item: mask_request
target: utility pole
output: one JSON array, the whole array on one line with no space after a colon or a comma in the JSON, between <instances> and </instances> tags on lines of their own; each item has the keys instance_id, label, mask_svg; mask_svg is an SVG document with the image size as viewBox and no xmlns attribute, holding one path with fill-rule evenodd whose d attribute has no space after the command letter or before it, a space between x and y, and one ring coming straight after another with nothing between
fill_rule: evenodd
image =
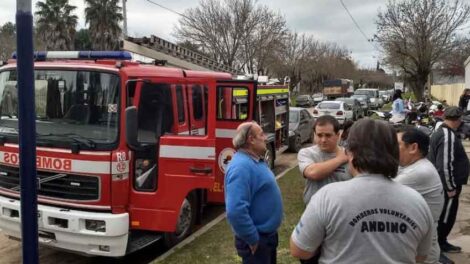
<instances>
[{"instance_id":1,"label":"utility pole","mask_svg":"<svg viewBox=\"0 0 470 264\"><path fill-rule=\"evenodd\" d=\"M17 28L17 86L19 110L19 140L21 196L21 215L22 260L24 264L34 264L38 263L38 226L37 193L36 158L36 129L35 122L36 118L35 111L34 91L33 26L32 5L31 0L17 0L16 24Z\"/></svg>"},{"instance_id":2,"label":"utility pole","mask_svg":"<svg viewBox=\"0 0 470 264\"><path fill-rule=\"evenodd\" d=\"M123 38L124 40L127 36L127 18L126 1L128 0L122 0L123 16Z\"/></svg>"}]
</instances>

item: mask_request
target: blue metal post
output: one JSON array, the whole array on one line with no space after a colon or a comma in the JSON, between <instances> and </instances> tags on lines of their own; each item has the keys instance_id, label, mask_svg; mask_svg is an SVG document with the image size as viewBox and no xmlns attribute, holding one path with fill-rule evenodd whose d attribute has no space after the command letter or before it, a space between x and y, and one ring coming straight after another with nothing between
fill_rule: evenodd
<instances>
[{"instance_id":1,"label":"blue metal post","mask_svg":"<svg viewBox=\"0 0 470 264\"><path fill-rule=\"evenodd\" d=\"M16 15L17 35L17 63L18 85L19 119L19 142L20 164L21 190L21 213L22 247L22 256L24 264L33 264L38 263L38 229L37 196L36 161L36 138L34 89L33 46L33 19L31 9L31 0L17 0L17 11Z\"/></svg>"}]
</instances>

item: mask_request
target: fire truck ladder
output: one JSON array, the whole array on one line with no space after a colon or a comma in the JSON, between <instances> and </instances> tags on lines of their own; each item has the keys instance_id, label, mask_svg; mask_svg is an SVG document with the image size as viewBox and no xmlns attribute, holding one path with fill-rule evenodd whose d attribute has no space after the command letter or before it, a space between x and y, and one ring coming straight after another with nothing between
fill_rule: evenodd
<instances>
[{"instance_id":1,"label":"fire truck ladder","mask_svg":"<svg viewBox=\"0 0 470 264\"><path fill-rule=\"evenodd\" d=\"M127 37L121 41L121 49L147 57L159 61L166 61L167 65L185 69L195 70L227 72L235 75L241 72L233 68L225 65L198 53L182 47L155 36L152 34L150 38L146 37L140 38Z\"/></svg>"}]
</instances>

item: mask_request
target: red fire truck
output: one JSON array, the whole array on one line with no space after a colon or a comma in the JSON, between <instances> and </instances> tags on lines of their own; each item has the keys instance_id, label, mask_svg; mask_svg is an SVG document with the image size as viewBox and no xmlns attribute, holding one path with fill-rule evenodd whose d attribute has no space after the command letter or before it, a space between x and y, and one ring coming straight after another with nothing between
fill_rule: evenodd
<instances>
[{"instance_id":1,"label":"red fire truck","mask_svg":"<svg viewBox=\"0 0 470 264\"><path fill-rule=\"evenodd\" d=\"M128 52L41 52L36 54L35 71L35 91L36 111L39 242L55 248L91 255L122 256L161 239L170 247L190 234L196 221L201 218L203 206L209 203L224 203L223 184L224 171L234 152L231 141L240 122L255 120L262 125L269 139L268 159L272 164L276 154L288 147L288 89L283 86L258 86L255 81L236 81L227 73L190 71L132 62ZM10 238L21 238L20 222L17 87L16 61L12 59L0 69L0 198L0 229Z\"/></svg>"}]
</instances>

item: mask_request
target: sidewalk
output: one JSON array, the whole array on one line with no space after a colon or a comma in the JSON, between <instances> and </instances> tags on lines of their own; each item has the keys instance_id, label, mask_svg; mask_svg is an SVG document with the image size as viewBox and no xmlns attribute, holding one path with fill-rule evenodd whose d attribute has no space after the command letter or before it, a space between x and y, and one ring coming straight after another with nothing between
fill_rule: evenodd
<instances>
[{"instance_id":1,"label":"sidewalk","mask_svg":"<svg viewBox=\"0 0 470 264\"><path fill-rule=\"evenodd\" d=\"M459 203L460 201L458 212L457 219L452 231L448 238L449 242L456 245L462 247L462 253L458 254L447 254L447 256L453 260L458 264L465 264L470 263L470 185L464 185L460 196ZM470 157L470 141L466 140L463 143L468 156Z\"/></svg>"}]
</instances>

